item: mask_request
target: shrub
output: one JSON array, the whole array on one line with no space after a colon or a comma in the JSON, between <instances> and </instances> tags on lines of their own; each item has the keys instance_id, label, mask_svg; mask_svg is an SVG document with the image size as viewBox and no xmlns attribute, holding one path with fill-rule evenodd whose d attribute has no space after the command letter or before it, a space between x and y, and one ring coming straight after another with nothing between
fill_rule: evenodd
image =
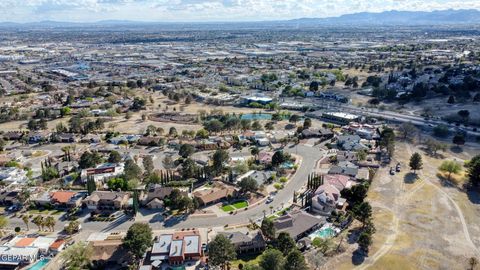
<instances>
[{"instance_id":1,"label":"shrub","mask_svg":"<svg viewBox=\"0 0 480 270\"><path fill-rule=\"evenodd\" d=\"M278 190L284 189L282 188L284 187L283 184L277 183L276 183L275 182L274 187Z\"/></svg>"}]
</instances>

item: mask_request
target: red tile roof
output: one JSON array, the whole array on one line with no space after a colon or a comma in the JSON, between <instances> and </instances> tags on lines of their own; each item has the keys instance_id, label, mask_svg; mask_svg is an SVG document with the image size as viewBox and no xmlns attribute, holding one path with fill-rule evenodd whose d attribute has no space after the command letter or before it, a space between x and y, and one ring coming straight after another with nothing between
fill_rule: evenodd
<instances>
[{"instance_id":1,"label":"red tile roof","mask_svg":"<svg viewBox=\"0 0 480 270\"><path fill-rule=\"evenodd\" d=\"M76 194L76 192L70 191L56 191L51 194L51 200L60 203L68 203L71 198Z\"/></svg>"}]
</instances>

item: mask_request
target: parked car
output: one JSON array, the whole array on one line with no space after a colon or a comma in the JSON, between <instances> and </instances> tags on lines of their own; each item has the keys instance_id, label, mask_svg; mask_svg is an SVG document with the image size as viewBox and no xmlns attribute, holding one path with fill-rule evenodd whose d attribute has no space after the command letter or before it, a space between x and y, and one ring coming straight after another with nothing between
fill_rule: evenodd
<instances>
[{"instance_id":1,"label":"parked car","mask_svg":"<svg viewBox=\"0 0 480 270\"><path fill-rule=\"evenodd\" d=\"M390 170L390 175L395 175L395 171L393 167L391 167Z\"/></svg>"},{"instance_id":2,"label":"parked car","mask_svg":"<svg viewBox=\"0 0 480 270\"><path fill-rule=\"evenodd\" d=\"M401 171L401 167L400 163L397 163L396 167L396 171L399 172Z\"/></svg>"}]
</instances>

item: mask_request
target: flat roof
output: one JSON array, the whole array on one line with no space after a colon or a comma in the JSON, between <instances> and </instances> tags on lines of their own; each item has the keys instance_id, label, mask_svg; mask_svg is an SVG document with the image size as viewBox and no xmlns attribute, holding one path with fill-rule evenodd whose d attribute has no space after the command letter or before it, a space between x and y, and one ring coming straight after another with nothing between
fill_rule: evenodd
<instances>
[{"instance_id":1,"label":"flat roof","mask_svg":"<svg viewBox=\"0 0 480 270\"><path fill-rule=\"evenodd\" d=\"M353 120L358 118L359 116L352 114L340 112L325 112L324 114L333 116L341 118Z\"/></svg>"},{"instance_id":2,"label":"flat roof","mask_svg":"<svg viewBox=\"0 0 480 270\"><path fill-rule=\"evenodd\" d=\"M187 254L196 254L200 253L200 237L197 235L192 235L190 236L185 236L184 239L185 245L185 249L184 253Z\"/></svg>"},{"instance_id":3,"label":"flat roof","mask_svg":"<svg viewBox=\"0 0 480 270\"><path fill-rule=\"evenodd\" d=\"M172 257L178 257L182 256L183 252L182 253L183 247L183 240L175 240L171 242L171 246L169 256Z\"/></svg>"},{"instance_id":4,"label":"flat roof","mask_svg":"<svg viewBox=\"0 0 480 270\"><path fill-rule=\"evenodd\" d=\"M155 243L154 244L152 248L152 254L168 254L170 249L173 236L174 235L168 234L170 235L162 235L158 238L160 239Z\"/></svg>"}]
</instances>

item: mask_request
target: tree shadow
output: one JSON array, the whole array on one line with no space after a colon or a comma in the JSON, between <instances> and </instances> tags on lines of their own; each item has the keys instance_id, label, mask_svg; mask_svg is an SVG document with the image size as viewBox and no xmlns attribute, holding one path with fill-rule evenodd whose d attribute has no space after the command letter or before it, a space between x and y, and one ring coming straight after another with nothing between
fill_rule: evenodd
<instances>
[{"instance_id":1,"label":"tree shadow","mask_svg":"<svg viewBox=\"0 0 480 270\"><path fill-rule=\"evenodd\" d=\"M365 259L368 255L363 251L359 248L353 252L352 255L352 264L354 265L358 265L362 264L365 260Z\"/></svg>"},{"instance_id":2,"label":"tree shadow","mask_svg":"<svg viewBox=\"0 0 480 270\"><path fill-rule=\"evenodd\" d=\"M470 201L471 202L475 204L480 204L480 193L478 190L478 187L470 186L466 188L466 192L467 196ZM477 189L475 189L476 187Z\"/></svg>"},{"instance_id":3,"label":"tree shadow","mask_svg":"<svg viewBox=\"0 0 480 270\"><path fill-rule=\"evenodd\" d=\"M412 184L415 183L418 178L418 175L412 172L407 173L404 177L404 183L408 184Z\"/></svg>"},{"instance_id":4,"label":"tree shadow","mask_svg":"<svg viewBox=\"0 0 480 270\"><path fill-rule=\"evenodd\" d=\"M451 179L449 179L443 175L439 173L438 172L436 176L438 177L440 183L443 187L458 188L453 178Z\"/></svg>"},{"instance_id":5,"label":"tree shadow","mask_svg":"<svg viewBox=\"0 0 480 270\"><path fill-rule=\"evenodd\" d=\"M361 231L361 229L359 228L353 228L349 230L347 236L347 242L348 244L352 244L356 243L359 235Z\"/></svg>"},{"instance_id":6,"label":"tree shadow","mask_svg":"<svg viewBox=\"0 0 480 270\"><path fill-rule=\"evenodd\" d=\"M462 147L458 146L451 146L450 149L451 152L458 154L463 152L463 151Z\"/></svg>"},{"instance_id":7,"label":"tree shadow","mask_svg":"<svg viewBox=\"0 0 480 270\"><path fill-rule=\"evenodd\" d=\"M171 216L168 218L164 220L163 225L166 227L172 227L186 220L188 216L189 215L183 215L179 216Z\"/></svg>"},{"instance_id":8,"label":"tree shadow","mask_svg":"<svg viewBox=\"0 0 480 270\"><path fill-rule=\"evenodd\" d=\"M437 152L433 152L427 147L421 147L423 146L419 147L425 154L426 155L433 158L440 159L444 159L445 157L444 155Z\"/></svg>"}]
</instances>

